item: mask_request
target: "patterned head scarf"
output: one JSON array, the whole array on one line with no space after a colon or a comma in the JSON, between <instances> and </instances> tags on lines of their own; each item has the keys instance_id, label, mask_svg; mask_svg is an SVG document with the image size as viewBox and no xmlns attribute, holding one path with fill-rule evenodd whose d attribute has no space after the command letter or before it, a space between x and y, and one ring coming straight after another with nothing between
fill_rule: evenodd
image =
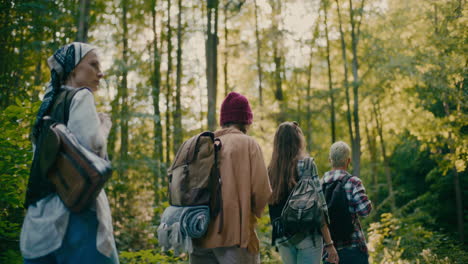
<instances>
[{"instance_id":1,"label":"patterned head scarf","mask_svg":"<svg viewBox=\"0 0 468 264\"><path fill-rule=\"evenodd\" d=\"M53 104L61 87L66 81L70 74L85 56L85 55L96 47L88 44L78 42L74 42L60 48L47 60L51 73L51 78L41 105L37 115L35 123L33 127L33 138L38 138L40 131L40 126L43 118Z\"/></svg>"}]
</instances>

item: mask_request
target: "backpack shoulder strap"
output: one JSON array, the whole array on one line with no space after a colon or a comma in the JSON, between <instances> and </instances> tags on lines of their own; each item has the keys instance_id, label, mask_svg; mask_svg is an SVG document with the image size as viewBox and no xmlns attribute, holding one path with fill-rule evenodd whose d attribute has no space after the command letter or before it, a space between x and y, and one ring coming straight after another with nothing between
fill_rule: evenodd
<instances>
[{"instance_id":1,"label":"backpack shoulder strap","mask_svg":"<svg viewBox=\"0 0 468 264\"><path fill-rule=\"evenodd\" d=\"M347 174L349 175L347 175L340 179L340 181L344 187L344 183L345 184L354 176Z\"/></svg>"},{"instance_id":2,"label":"backpack shoulder strap","mask_svg":"<svg viewBox=\"0 0 468 264\"><path fill-rule=\"evenodd\" d=\"M314 158L310 157L308 157L304 159L304 165L300 171L299 169L299 178L308 177L312 177L316 175L318 176L316 165L314 161Z\"/></svg>"},{"instance_id":3,"label":"backpack shoulder strap","mask_svg":"<svg viewBox=\"0 0 468 264\"><path fill-rule=\"evenodd\" d=\"M222 233L224 218L223 202L222 193L222 180L219 166L218 162L219 156L219 152L222 148L222 144L221 140L217 137L215 137L214 140L214 152L215 156L214 171L214 178L216 186L215 192L213 196L215 201L213 207L214 215L220 214L220 221L218 227L218 234Z\"/></svg>"}]
</instances>

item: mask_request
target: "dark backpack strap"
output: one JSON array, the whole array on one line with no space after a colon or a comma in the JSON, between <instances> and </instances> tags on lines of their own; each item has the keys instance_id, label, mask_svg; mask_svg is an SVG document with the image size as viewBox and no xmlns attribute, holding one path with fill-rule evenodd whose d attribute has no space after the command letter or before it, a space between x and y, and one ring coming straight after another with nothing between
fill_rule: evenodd
<instances>
[{"instance_id":1,"label":"dark backpack strap","mask_svg":"<svg viewBox=\"0 0 468 264\"><path fill-rule=\"evenodd\" d=\"M345 196L348 201L349 204L348 196L347 198L345 187L346 183L354 176L348 174L348 175L345 176L339 180L340 183L342 188L345 193Z\"/></svg>"},{"instance_id":2,"label":"dark backpack strap","mask_svg":"<svg viewBox=\"0 0 468 264\"><path fill-rule=\"evenodd\" d=\"M215 204L215 210L216 212L217 210L220 215L220 220L218 228L218 234L222 232L223 227L224 217L223 205L222 190L222 181L220 172L218 164L218 157L219 153L218 153L222 147L222 143L220 139L215 137L214 141L215 159L214 169L215 173L215 177L217 181L217 184L215 198L216 199Z\"/></svg>"},{"instance_id":3,"label":"dark backpack strap","mask_svg":"<svg viewBox=\"0 0 468 264\"><path fill-rule=\"evenodd\" d=\"M353 177L352 175L347 175L345 176L339 180L341 183L344 189L344 185L349 181L349 179Z\"/></svg>"}]
</instances>

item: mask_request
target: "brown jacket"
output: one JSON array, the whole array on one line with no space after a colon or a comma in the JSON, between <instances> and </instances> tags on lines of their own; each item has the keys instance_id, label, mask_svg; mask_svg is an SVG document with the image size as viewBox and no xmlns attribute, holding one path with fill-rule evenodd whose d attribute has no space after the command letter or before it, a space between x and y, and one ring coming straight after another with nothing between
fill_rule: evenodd
<instances>
[{"instance_id":1,"label":"brown jacket","mask_svg":"<svg viewBox=\"0 0 468 264\"><path fill-rule=\"evenodd\" d=\"M221 221L220 213L216 218L211 220L207 234L202 238L194 241L195 245L204 248L209 248L226 247L238 245L242 248L255 247L258 249L258 238L255 232L255 216L261 217L263 209L266 205L271 194L271 189L267 172L261 149L257 142L251 137L245 134L233 127L219 130L215 132L216 137L220 138L222 145L219 157L219 167L222 180L223 218L223 225L222 232L218 234L219 221Z\"/></svg>"}]
</instances>

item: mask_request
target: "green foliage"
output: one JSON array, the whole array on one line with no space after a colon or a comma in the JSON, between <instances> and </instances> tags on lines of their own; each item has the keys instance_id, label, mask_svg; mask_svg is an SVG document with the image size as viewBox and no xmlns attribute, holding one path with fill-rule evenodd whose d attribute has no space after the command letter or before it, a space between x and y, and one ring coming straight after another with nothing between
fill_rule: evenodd
<instances>
[{"instance_id":1,"label":"green foliage","mask_svg":"<svg viewBox=\"0 0 468 264\"><path fill-rule=\"evenodd\" d=\"M359 101L360 129L369 128L369 139L361 135L362 166L361 176L376 209L372 216L362 221L364 225L371 225L370 238L374 263L447 263L446 259L468 263L462 249L455 241L457 231L455 189L461 189L462 202L468 201L468 150L466 46L467 2L455 0L423 1L390 0L385 1L366 0L364 8L356 7L363 20L357 49L360 81ZM106 72L106 86L96 96L99 111L112 112L114 132L108 147L115 167L125 169L125 174L115 173L106 187L113 215L115 235L123 263L175 263L187 260L159 252L157 240L154 235L162 211L167 207L165 170L174 155L170 142L160 138L164 146L170 146L169 158L154 151L154 120L160 121L164 131L168 128L168 140L172 142L172 120L166 120L165 113L174 109L172 97L166 110L166 88L175 85L174 76L167 76L167 42L176 43L176 35L170 41L166 35L168 19L167 1L155 1L157 41L161 63L160 115L155 117L152 99L154 69L151 1L128 1L128 62L123 62L122 15L121 1L90 1L90 41L102 48L103 62ZM219 7L228 9L227 29L229 34L226 43L221 29L224 21L220 18L219 43L219 64L226 62L229 76L222 76L219 68L218 88L225 79L229 90L241 92L249 98L255 118L249 134L259 141L268 162L272 149L272 137L280 120L298 120L307 138L308 150L316 159L321 173L329 169L327 151L330 145L330 109L322 17L317 20L319 1L287 1L280 6L258 5L261 65L263 69L263 105L258 102L257 52L252 27L254 12L253 1ZM0 78L0 197L0 263L21 262L18 247L19 233L24 212L22 205L32 154L28 135L38 104L23 100L37 101L48 76L45 59L58 47L73 40L77 30L78 15L76 1L14 0L0 2L0 62ZM185 138L201 131L206 127L206 96L203 39L206 29L206 4L185 0L183 13L182 66L182 120ZM339 36L331 33L330 44L338 139L348 141L344 87L344 75ZM270 244L271 227L266 213L258 223L262 262L280 263L278 254ZM386 146L397 207L394 215L384 214L382 220L376 217L391 210L388 202L388 190L380 147L381 141ZM129 146L125 161L120 150L121 124L123 119L129 119ZM128 112L121 114L122 99L117 96L124 72L128 72ZM338 27L335 1L331 1L329 8L329 27L335 31ZM378 135L372 110L377 103L381 106L382 136ZM349 23L343 25L349 60L352 52ZM347 1L339 0L344 23L350 20ZM276 77L281 79L283 101L275 100ZM303 13L301 25L289 22L299 9ZM278 44L281 65L275 65L274 44ZM174 28L178 9L173 5L171 23ZM371 153L368 141L375 142L376 153ZM224 94L218 89L218 107ZM455 175L459 175L459 186L454 185ZM277 12L280 20L271 23ZM306 89L310 85L310 95L306 96ZM464 216L466 233L468 218ZM315 23L320 23L315 33ZM307 107L311 109L309 119Z\"/></svg>"},{"instance_id":2,"label":"green foliage","mask_svg":"<svg viewBox=\"0 0 468 264\"><path fill-rule=\"evenodd\" d=\"M257 234L259 238L260 242L260 254L262 263L281 263L280 259L279 254L275 249L276 248L271 246L271 237L272 227L270 222L270 218L266 209L266 211L262 217L258 219L257 226Z\"/></svg>"},{"instance_id":3,"label":"green foliage","mask_svg":"<svg viewBox=\"0 0 468 264\"><path fill-rule=\"evenodd\" d=\"M19 251L20 250L15 249L15 250L8 249L8 250L2 252L2 254L0 254L0 263L16 264L20 264L23 263L23 259Z\"/></svg>"},{"instance_id":4,"label":"green foliage","mask_svg":"<svg viewBox=\"0 0 468 264\"><path fill-rule=\"evenodd\" d=\"M465 248L441 233L429 230L422 225L417 218L408 217L406 218L398 218L390 213L385 213L381 215L381 220L371 224L368 230L368 244L371 263L419 263L423 264L440 263L466 263L468 260L468 255Z\"/></svg>"},{"instance_id":5,"label":"green foliage","mask_svg":"<svg viewBox=\"0 0 468 264\"><path fill-rule=\"evenodd\" d=\"M395 186L398 186L396 196L397 204L399 208L396 213L401 216L405 216L410 217L427 227L435 230L444 229L453 232L456 230L457 224L454 216L456 215L453 185L454 171L450 170L444 175L444 166L440 166L440 159L443 159L443 154L436 152L431 152L429 147L424 142L417 139L408 133L405 133L400 136L399 140L390 159L392 168L394 172L393 177ZM468 182L465 171L460 174L460 185L465 187ZM463 191L462 196L463 201L468 199L468 193ZM437 201L438 206L434 206L434 201Z\"/></svg>"},{"instance_id":6,"label":"green foliage","mask_svg":"<svg viewBox=\"0 0 468 264\"><path fill-rule=\"evenodd\" d=\"M2 133L0 133L0 219L0 258L10 259L17 259L17 252L11 250L17 250L19 234L24 213L23 206L25 192L29 173L29 169L32 158L32 148L29 140L30 124L30 120L34 120L33 114L39 105L37 103L33 104L27 101L23 102L16 101L16 104L10 106L0 113L0 127L2 127Z\"/></svg>"}]
</instances>

